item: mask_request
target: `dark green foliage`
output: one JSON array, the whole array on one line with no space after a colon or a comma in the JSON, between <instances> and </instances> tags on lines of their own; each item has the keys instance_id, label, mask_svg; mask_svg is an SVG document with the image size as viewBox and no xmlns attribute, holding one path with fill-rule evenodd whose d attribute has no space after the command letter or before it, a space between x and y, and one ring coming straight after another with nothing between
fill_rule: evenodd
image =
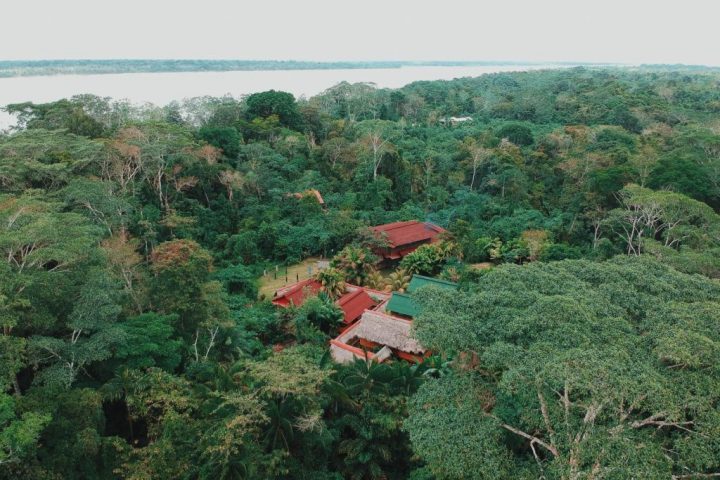
<instances>
[{"instance_id":1,"label":"dark green foliage","mask_svg":"<svg viewBox=\"0 0 720 480\"><path fill-rule=\"evenodd\" d=\"M443 82L416 82L396 91L343 82L308 100L272 90L242 98L199 98L140 108L87 94L42 105L20 104L8 108L19 115L20 128L0 136L0 467L0 478L314 479L601 478L697 478L718 474L718 285L720 274L720 142L715 119L720 108L717 70L583 68L496 74ZM335 364L326 345L342 326L342 311L332 301L345 293L344 281L382 289L388 282L402 289L408 272L434 275L460 284L452 293L421 288L422 314L413 321L419 339L436 354L419 365L404 362ZM419 248L399 262L377 265L367 226L414 219L433 222L449 230L441 242ZM310 257L313 271L297 273L299 280L317 274L315 259L331 259L332 267L318 276L325 292L296 308L275 308L263 284L270 278L284 284L285 267ZM471 116L472 122L442 123L450 116ZM170 61L163 68L205 68ZM129 61L126 68L148 68L148 64ZM117 65L98 62L91 68L112 69Z\"/></svg>"},{"instance_id":2,"label":"dark green foliage","mask_svg":"<svg viewBox=\"0 0 720 480\"><path fill-rule=\"evenodd\" d=\"M569 261L497 268L482 276L469 294L461 296L438 290L423 290L418 294L424 310L415 323L420 340L440 352L461 352L465 362L454 374L425 384L413 401L408 429L419 452L439 478L484 478L469 472L511 471L523 478L546 474L559 479L567 472L584 472L599 468L622 472L622 476L661 477L684 471L716 471L719 445L714 441L695 447L696 438L711 437L717 427L718 371L712 366L719 354L720 339L714 326L720 302L720 285L704 277L684 275L653 260L620 257L607 262ZM452 438L437 451L435 437ZM664 455L682 448L686 455ZM481 462L474 466L463 462Z\"/></svg>"},{"instance_id":3,"label":"dark green foliage","mask_svg":"<svg viewBox=\"0 0 720 480\"><path fill-rule=\"evenodd\" d=\"M173 338L174 330L173 326L177 323L177 315L161 315L154 313L146 313L129 319L120 324L120 328L124 333L126 338L123 344L118 347L115 357L123 367L133 369L153 367L158 367L171 372L180 364L182 342Z\"/></svg>"},{"instance_id":4,"label":"dark green foliage","mask_svg":"<svg viewBox=\"0 0 720 480\"><path fill-rule=\"evenodd\" d=\"M201 139L214 146L222 150L223 155L230 160L235 160L240 152L239 148L242 138L236 129L232 127L211 127L207 126L202 128L198 131L198 135Z\"/></svg>"},{"instance_id":5,"label":"dark green foliage","mask_svg":"<svg viewBox=\"0 0 720 480\"><path fill-rule=\"evenodd\" d=\"M232 295L241 295L250 300L254 299L258 296L257 283L257 275L250 269L243 265L233 265L217 271L213 274L213 278L222 283L228 293Z\"/></svg>"},{"instance_id":6,"label":"dark green foliage","mask_svg":"<svg viewBox=\"0 0 720 480\"><path fill-rule=\"evenodd\" d=\"M309 326L311 326L326 334L332 334L340 325L343 319L343 313L341 309L331 301L329 297L323 293L317 297L312 298L305 302L299 310L296 322L298 331L305 329Z\"/></svg>"},{"instance_id":7,"label":"dark green foliage","mask_svg":"<svg viewBox=\"0 0 720 480\"><path fill-rule=\"evenodd\" d=\"M272 116L277 116L281 124L289 128L297 130L302 127L302 119L299 113L295 99L292 94L285 92L271 90L265 92L249 95L246 100L247 108L247 112L251 119L257 117L266 118Z\"/></svg>"},{"instance_id":8,"label":"dark green foliage","mask_svg":"<svg viewBox=\"0 0 720 480\"><path fill-rule=\"evenodd\" d=\"M48 130L65 129L70 133L91 138L96 138L102 136L104 129L103 125L87 113L80 99L76 97L70 100L60 100L56 102L45 104L39 104L27 103L8 105L7 111L18 116L20 124L29 129L43 129Z\"/></svg>"},{"instance_id":9,"label":"dark green foliage","mask_svg":"<svg viewBox=\"0 0 720 480\"><path fill-rule=\"evenodd\" d=\"M498 138L506 138L513 143L520 146L528 146L534 144L534 139L530 128L521 124L507 124L498 130L496 134Z\"/></svg>"}]
</instances>

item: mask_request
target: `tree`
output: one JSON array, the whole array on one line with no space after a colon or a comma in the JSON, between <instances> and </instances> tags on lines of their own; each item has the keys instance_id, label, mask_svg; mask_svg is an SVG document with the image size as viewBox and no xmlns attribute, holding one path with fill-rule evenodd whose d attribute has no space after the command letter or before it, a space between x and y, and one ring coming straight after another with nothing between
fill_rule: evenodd
<instances>
[{"instance_id":1,"label":"tree","mask_svg":"<svg viewBox=\"0 0 720 480\"><path fill-rule=\"evenodd\" d=\"M242 139L236 128L230 127L213 127L207 126L200 129L198 132L199 137L211 145L220 149L225 157L229 159L237 159L239 152L239 146Z\"/></svg>"},{"instance_id":2,"label":"tree","mask_svg":"<svg viewBox=\"0 0 720 480\"><path fill-rule=\"evenodd\" d=\"M16 405L12 397L0 392L0 472L11 463L19 463L32 454L38 447L37 443L40 435L51 419L50 415L30 412L20 415L16 412Z\"/></svg>"},{"instance_id":3,"label":"tree","mask_svg":"<svg viewBox=\"0 0 720 480\"><path fill-rule=\"evenodd\" d=\"M197 313L198 299L202 297L202 289L204 284L209 281L212 264L212 257L195 242L186 240L175 240L158 245L152 252L152 270L155 275L152 287L154 306L164 313L171 314L175 313L179 315L181 324L189 323L180 327L180 331L193 331L201 316Z\"/></svg>"},{"instance_id":4,"label":"tree","mask_svg":"<svg viewBox=\"0 0 720 480\"><path fill-rule=\"evenodd\" d=\"M373 181L377 179L379 170L385 155L394 152L395 148L391 142L392 132L391 133L392 122L379 121L367 121L362 123L360 127L364 133L360 139L360 143L365 150L369 158L372 168L372 175Z\"/></svg>"},{"instance_id":5,"label":"tree","mask_svg":"<svg viewBox=\"0 0 720 480\"><path fill-rule=\"evenodd\" d=\"M0 185L6 193L14 192L20 193L28 189L41 188L55 189L64 186L72 176L78 174L98 160L102 149L102 143L73 135L60 131L39 130L26 130L10 136L0 138Z\"/></svg>"},{"instance_id":6,"label":"tree","mask_svg":"<svg viewBox=\"0 0 720 480\"><path fill-rule=\"evenodd\" d=\"M715 282L695 276L684 275L651 259L619 257L609 262L568 261L499 267L484 274L468 295L457 295L431 288L417 293L423 312L415 321L418 339L436 352L462 354L453 375L425 383L411 403L410 418L406 425L414 444L438 478L488 478L506 470L521 478L584 478L590 476L606 476L658 478L702 476L719 472L720 443L712 439L719 425L715 407L720 379L716 370L709 367L720 352L720 338L712 327L720 310L720 289ZM452 439L439 446L435 438Z\"/></svg>"},{"instance_id":7,"label":"tree","mask_svg":"<svg viewBox=\"0 0 720 480\"><path fill-rule=\"evenodd\" d=\"M341 297L345 293L346 289L345 273L337 268L332 267L321 270L317 273L316 278L321 284L323 292L325 292L330 299L335 300Z\"/></svg>"},{"instance_id":8,"label":"tree","mask_svg":"<svg viewBox=\"0 0 720 480\"><path fill-rule=\"evenodd\" d=\"M345 246L331 261L331 266L335 269L341 272L345 279L349 282L358 285L364 285L368 276L372 273L377 259L369 250L363 247L351 246Z\"/></svg>"},{"instance_id":9,"label":"tree","mask_svg":"<svg viewBox=\"0 0 720 480\"><path fill-rule=\"evenodd\" d=\"M323 155L332 171L339 171L346 178L351 178L350 172L357 162L357 149L346 139L342 137L334 137L324 142L321 148Z\"/></svg>"},{"instance_id":10,"label":"tree","mask_svg":"<svg viewBox=\"0 0 720 480\"><path fill-rule=\"evenodd\" d=\"M244 265L239 264L237 265L231 265L223 269L217 271L213 274L213 278L221 282L229 294L234 295L242 295L249 299L253 299L257 298L258 292L257 281L256 276L252 270Z\"/></svg>"},{"instance_id":11,"label":"tree","mask_svg":"<svg viewBox=\"0 0 720 480\"><path fill-rule=\"evenodd\" d=\"M609 213L606 223L626 245L627 254L639 255L644 251L647 240L660 241L665 247L678 248L684 244L696 247L707 246L717 242L720 225L720 218L707 205L677 193L665 191L656 192L636 185L629 185L617 194L622 207Z\"/></svg>"},{"instance_id":12,"label":"tree","mask_svg":"<svg viewBox=\"0 0 720 480\"><path fill-rule=\"evenodd\" d=\"M129 218L133 211L133 205L123 196L125 192L119 192L116 185L110 181L100 181L81 178L70 181L60 193L67 206L73 210L86 216L94 223L102 227L109 235L117 234L121 236L127 236L127 226L129 222Z\"/></svg>"},{"instance_id":13,"label":"tree","mask_svg":"<svg viewBox=\"0 0 720 480\"><path fill-rule=\"evenodd\" d=\"M267 118L273 115L277 116L282 124L294 130L300 130L302 127L302 117L300 116L294 96L290 93L280 91L270 90L268 91L249 95L245 100L248 108L247 112L251 119L255 117Z\"/></svg>"},{"instance_id":14,"label":"tree","mask_svg":"<svg viewBox=\"0 0 720 480\"><path fill-rule=\"evenodd\" d=\"M19 463L32 454L37 447L37 442L42 431L50 420L51 416L45 413L29 411L20 413L16 400L5 393L11 384L17 385L16 374L23 364L24 340L4 335L0 339L0 475L9 464ZM15 392L16 398L20 398L20 391L16 388Z\"/></svg>"},{"instance_id":15,"label":"tree","mask_svg":"<svg viewBox=\"0 0 720 480\"><path fill-rule=\"evenodd\" d=\"M116 323L121 309L117 302L118 298L118 289L103 272L92 272L82 289L66 325L64 338L36 336L31 339L29 346L31 360L36 366L47 366L37 376L36 381L49 385L55 385L69 388L80 372L84 372L90 364L110 358L114 349L127 339Z\"/></svg>"},{"instance_id":16,"label":"tree","mask_svg":"<svg viewBox=\"0 0 720 480\"><path fill-rule=\"evenodd\" d=\"M422 245L402 259L400 263L401 268L408 274L434 275L438 273L449 259L456 254L457 247L454 242L437 242L439 243L426 244Z\"/></svg>"},{"instance_id":17,"label":"tree","mask_svg":"<svg viewBox=\"0 0 720 480\"><path fill-rule=\"evenodd\" d=\"M471 159L472 172L470 184L470 189L473 190L479 168L487 161L491 154L491 150L479 144L477 140L469 138L465 142L466 147Z\"/></svg>"},{"instance_id":18,"label":"tree","mask_svg":"<svg viewBox=\"0 0 720 480\"><path fill-rule=\"evenodd\" d=\"M180 340L173 338L174 334L173 325L177 323L176 315L160 315L153 312L148 312L125 320L118 325L124 336L124 342L117 347L114 357L116 362L130 369L138 369L156 367L171 372L180 364L182 344Z\"/></svg>"},{"instance_id":19,"label":"tree","mask_svg":"<svg viewBox=\"0 0 720 480\"><path fill-rule=\"evenodd\" d=\"M403 268L399 268L393 272L389 274L388 278L387 287L390 291L404 292L407 288L411 279L411 275Z\"/></svg>"},{"instance_id":20,"label":"tree","mask_svg":"<svg viewBox=\"0 0 720 480\"><path fill-rule=\"evenodd\" d=\"M242 190L246 184L245 178L242 173L234 170L222 170L218 175L218 181L226 188L228 200L232 202L234 197L234 192L238 190Z\"/></svg>"},{"instance_id":21,"label":"tree","mask_svg":"<svg viewBox=\"0 0 720 480\"><path fill-rule=\"evenodd\" d=\"M104 126L86 112L79 98L74 98L70 100L64 99L55 102L44 104L35 104L30 102L8 105L6 108L9 113L18 115L19 123L23 128L32 129L44 129L49 130L66 129L71 133L92 138L101 137L104 131Z\"/></svg>"},{"instance_id":22,"label":"tree","mask_svg":"<svg viewBox=\"0 0 720 480\"><path fill-rule=\"evenodd\" d=\"M500 139L506 138L515 145L522 146L528 146L534 144L534 138L531 129L525 125L514 123L507 124L498 130L497 135Z\"/></svg>"},{"instance_id":23,"label":"tree","mask_svg":"<svg viewBox=\"0 0 720 480\"><path fill-rule=\"evenodd\" d=\"M300 331L307 323L325 334L332 334L342 323L344 315L342 310L332 301L328 295L320 295L307 299L300 308L296 320L297 327Z\"/></svg>"},{"instance_id":24,"label":"tree","mask_svg":"<svg viewBox=\"0 0 720 480\"><path fill-rule=\"evenodd\" d=\"M413 393L419 382L416 375L420 370L362 360L358 360L339 369L335 378L333 391L340 402L337 409L328 420L330 428L336 429L340 436L336 451L340 461L339 470L345 478L357 479L374 478L387 478L396 479L405 478L415 463L410 453L408 437L400 427L406 414L405 393ZM338 392L338 385L345 397Z\"/></svg>"},{"instance_id":25,"label":"tree","mask_svg":"<svg viewBox=\"0 0 720 480\"><path fill-rule=\"evenodd\" d=\"M144 308L143 281L144 279L140 269L142 258L138 252L139 240L128 238L127 233L121 232L118 234L110 237L104 240L101 245L107 257L107 261L110 273L115 276L122 282L124 290L133 301L136 313L142 313Z\"/></svg>"},{"instance_id":26,"label":"tree","mask_svg":"<svg viewBox=\"0 0 720 480\"><path fill-rule=\"evenodd\" d=\"M135 194L133 187L136 178L140 175L144 166L141 145L147 138L141 129L135 127L126 127L119 130L114 138L106 143L105 153L100 164L103 179L114 182L119 186L121 192Z\"/></svg>"},{"instance_id":27,"label":"tree","mask_svg":"<svg viewBox=\"0 0 720 480\"><path fill-rule=\"evenodd\" d=\"M287 452L297 451L301 446L300 441L312 432L320 432L325 428L322 413L320 392L331 371L321 369L313 358L313 352L310 348L294 347L274 354L264 362L254 362L249 368L251 377L255 380L257 389L264 401L269 422L265 426L264 440L268 451L283 450Z\"/></svg>"},{"instance_id":28,"label":"tree","mask_svg":"<svg viewBox=\"0 0 720 480\"><path fill-rule=\"evenodd\" d=\"M537 260L550 244L549 235L547 231L541 230L525 230L521 236L521 241L528 250L528 260L533 261Z\"/></svg>"}]
</instances>

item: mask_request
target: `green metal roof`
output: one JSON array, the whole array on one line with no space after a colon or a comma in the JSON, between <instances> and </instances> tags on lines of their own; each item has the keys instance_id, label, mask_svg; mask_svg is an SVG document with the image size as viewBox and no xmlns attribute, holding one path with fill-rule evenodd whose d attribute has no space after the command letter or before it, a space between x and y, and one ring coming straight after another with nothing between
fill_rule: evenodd
<instances>
[{"instance_id":1,"label":"green metal roof","mask_svg":"<svg viewBox=\"0 0 720 480\"><path fill-rule=\"evenodd\" d=\"M419 307L411 295L404 293L394 292L391 297L386 307L386 310L394 313L415 318L419 313ZM408 293L412 293L419 288L427 285L431 285L447 289L457 289L457 284L452 282L434 278L418 275L414 275L407 289Z\"/></svg>"},{"instance_id":2,"label":"green metal roof","mask_svg":"<svg viewBox=\"0 0 720 480\"><path fill-rule=\"evenodd\" d=\"M414 300L409 295L402 293L394 292L386 306L386 310L394 313L411 317L415 317L418 313L418 307Z\"/></svg>"},{"instance_id":3,"label":"green metal roof","mask_svg":"<svg viewBox=\"0 0 720 480\"><path fill-rule=\"evenodd\" d=\"M407 289L407 292L411 293L419 288L427 285L431 285L436 286L441 288L452 289L457 289L458 285L456 283L440 279L419 275L415 274L412 278Z\"/></svg>"}]
</instances>

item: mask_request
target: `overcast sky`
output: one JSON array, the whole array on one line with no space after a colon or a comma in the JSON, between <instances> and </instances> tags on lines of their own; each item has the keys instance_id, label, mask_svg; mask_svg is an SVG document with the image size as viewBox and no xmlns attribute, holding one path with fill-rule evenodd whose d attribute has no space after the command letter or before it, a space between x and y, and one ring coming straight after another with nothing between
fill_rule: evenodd
<instances>
[{"instance_id":1,"label":"overcast sky","mask_svg":"<svg viewBox=\"0 0 720 480\"><path fill-rule=\"evenodd\" d=\"M720 1L716 0L492 0L411 0L193 0L5 0L0 8L3 21L0 30L0 59L119 58L195 58L327 60L470 60L571 61L635 63L674 63L720 65Z\"/></svg>"}]
</instances>

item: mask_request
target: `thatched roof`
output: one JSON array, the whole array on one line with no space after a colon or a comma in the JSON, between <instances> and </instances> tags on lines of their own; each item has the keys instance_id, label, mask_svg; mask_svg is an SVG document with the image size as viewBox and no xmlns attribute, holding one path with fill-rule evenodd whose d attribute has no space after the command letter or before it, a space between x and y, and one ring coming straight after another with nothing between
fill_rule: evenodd
<instances>
[{"instance_id":1,"label":"thatched roof","mask_svg":"<svg viewBox=\"0 0 720 480\"><path fill-rule=\"evenodd\" d=\"M375 311L366 310L360 319L355 325L344 332L337 340L346 343L350 341L354 338L360 338L404 352L415 354L423 354L425 350L416 339L412 338L411 331L412 322Z\"/></svg>"}]
</instances>

